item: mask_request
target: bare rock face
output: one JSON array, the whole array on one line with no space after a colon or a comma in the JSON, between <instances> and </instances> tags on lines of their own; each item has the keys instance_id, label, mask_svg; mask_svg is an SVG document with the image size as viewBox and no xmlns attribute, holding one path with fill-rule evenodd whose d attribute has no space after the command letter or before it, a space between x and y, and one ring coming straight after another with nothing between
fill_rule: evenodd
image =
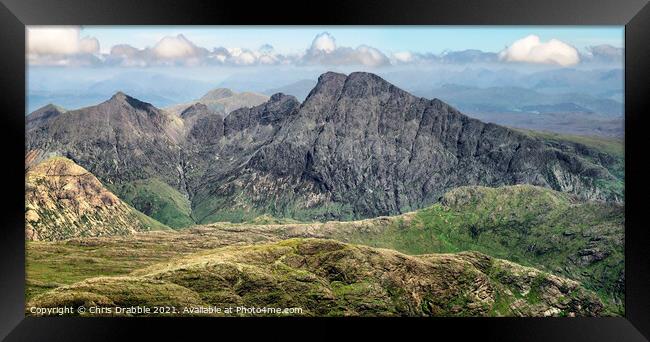
<instances>
[{"instance_id":1,"label":"bare rock face","mask_svg":"<svg viewBox=\"0 0 650 342\"><path fill-rule=\"evenodd\" d=\"M203 176L210 164L215 163L219 148L219 142L222 138L224 134L224 125L223 118L219 113L212 110L202 103L196 103L184 110L180 115L184 122L186 135L185 141L181 144L179 166L178 172L180 181L179 190L190 198L195 193L198 182Z\"/></svg>"},{"instance_id":2,"label":"bare rock face","mask_svg":"<svg viewBox=\"0 0 650 342\"><path fill-rule=\"evenodd\" d=\"M204 189L213 196L225 198L244 210L261 210L303 218L335 219L395 214L419 208L439 200L447 190L463 185L481 185L494 186L526 183L578 194L589 199L616 200L621 196L599 187L598 182L616 179L601 163L577 151L565 151L507 128L469 118L441 101L414 97L370 73L353 73L348 76L334 73L326 73L319 78L319 82L296 112L290 107L271 141L255 150L251 155L238 159L240 167L225 176L223 168L209 171L221 175L218 182L206 183ZM225 120L234 119L244 125L250 120L257 122L259 106L250 111L233 113ZM211 212L229 209L218 206L206 211Z\"/></svg>"},{"instance_id":3,"label":"bare rock face","mask_svg":"<svg viewBox=\"0 0 650 342\"><path fill-rule=\"evenodd\" d=\"M139 179L154 178L162 180L191 201L195 222L236 221L265 214L303 219L348 219L396 214L417 209L438 201L449 189L466 185L495 186L517 184L530 184L575 194L588 199L621 202L623 197L622 189L608 185L623 181L609 171L615 159L581 145L568 145L531 137L514 130L470 118L441 101L415 97L373 74L359 72L348 75L325 72L302 104L293 97L277 93L262 105L235 110L222 120L219 114L199 103L193 105L177 116L121 94L100 105L57 115L28 127L27 149L37 148L67 156L87 168L106 184L118 184Z\"/></svg>"},{"instance_id":4,"label":"bare rock face","mask_svg":"<svg viewBox=\"0 0 650 342\"><path fill-rule=\"evenodd\" d=\"M149 230L150 226L129 206L108 190L89 172L68 159L61 157L54 157L29 167L26 173L26 239L53 241L78 237L124 235Z\"/></svg>"},{"instance_id":5,"label":"bare rock face","mask_svg":"<svg viewBox=\"0 0 650 342\"><path fill-rule=\"evenodd\" d=\"M107 101L95 106L67 112L40 123L27 130L27 150L39 149L48 152L55 152L76 162L97 176L106 184L113 184L152 177L157 177L177 188L180 183L177 168L179 161L180 142L183 136L183 122L180 118L119 92ZM29 124L32 119L30 114L27 118Z\"/></svg>"}]
</instances>

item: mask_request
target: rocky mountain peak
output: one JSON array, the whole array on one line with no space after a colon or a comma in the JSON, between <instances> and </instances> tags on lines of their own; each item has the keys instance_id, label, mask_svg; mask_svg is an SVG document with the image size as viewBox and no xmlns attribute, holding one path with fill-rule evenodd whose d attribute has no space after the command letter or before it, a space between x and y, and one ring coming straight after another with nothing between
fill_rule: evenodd
<instances>
[{"instance_id":1,"label":"rocky mountain peak","mask_svg":"<svg viewBox=\"0 0 650 342\"><path fill-rule=\"evenodd\" d=\"M222 120L220 115L213 115L211 104L194 103L179 117L118 92L104 104L69 112L42 129L29 131L27 148L61 153L76 160L107 183L123 183L154 176L184 194L189 194L197 217L206 222L224 218L212 213L224 213L236 207L245 208L245 215L256 215L272 206L275 214L310 220L321 219L357 218L396 214L434 204L447 190L464 185L497 186L515 184L530 184L576 194L589 199L609 200L621 198L620 181L608 172L613 163L603 159L595 159L583 152L531 138L511 129L469 118L442 101L416 97L371 73L357 72L348 75L328 71L319 77L316 85L302 104L294 97L278 93L259 105L247 105L231 112Z\"/></svg>"},{"instance_id":2,"label":"rocky mountain peak","mask_svg":"<svg viewBox=\"0 0 650 342\"><path fill-rule=\"evenodd\" d=\"M365 72L353 72L345 79L344 89L342 90L343 96L357 98L377 96L383 94L394 93L399 95L402 97L415 97L396 87L387 81L374 74Z\"/></svg>"},{"instance_id":3,"label":"rocky mountain peak","mask_svg":"<svg viewBox=\"0 0 650 342\"><path fill-rule=\"evenodd\" d=\"M191 105L184 110L183 111L180 115L182 118L186 118L192 116L202 114L209 112L209 109L205 104L198 102Z\"/></svg>"},{"instance_id":4,"label":"rocky mountain peak","mask_svg":"<svg viewBox=\"0 0 650 342\"><path fill-rule=\"evenodd\" d=\"M285 93L277 93L275 94L274 94L270 97L269 102L273 102L292 101L297 101L297 100L294 96L283 94Z\"/></svg>"},{"instance_id":5,"label":"rocky mountain peak","mask_svg":"<svg viewBox=\"0 0 650 342\"><path fill-rule=\"evenodd\" d=\"M121 91L117 91L108 101L102 103L110 106L114 106L125 105L131 107L135 109L147 111L157 110L152 104L145 102L139 100L128 95Z\"/></svg>"},{"instance_id":6,"label":"rocky mountain peak","mask_svg":"<svg viewBox=\"0 0 650 342\"><path fill-rule=\"evenodd\" d=\"M110 99L110 100L115 101L125 101L129 96L125 94L125 93L121 91L117 91Z\"/></svg>"},{"instance_id":7,"label":"rocky mountain peak","mask_svg":"<svg viewBox=\"0 0 650 342\"><path fill-rule=\"evenodd\" d=\"M61 107L57 106L53 104L48 104L38 109L26 116L27 126L28 130L61 114L67 111Z\"/></svg>"},{"instance_id":8,"label":"rocky mountain peak","mask_svg":"<svg viewBox=\"0 0 650 342\"><path fill-rule=\"evenodd\" d=\"M227 88L217 88L212 90L211 90L204 95L198 100L201 101L213 101L225 98L234 96L235 94L233 91Z\"/></svg>"},{"instance_id":9,"label":"rocky mountain peak","mask_svg":"<svg viewBox=\"0 0 650 342\"><path fill-rule=\"evenodd\" d=\"M307 97L306 102L312 97L319 94L338 94L343 87L347 78L348 77L344 74L332 72L326 72L319 77L316 85Z\"/></svg>"}]
</instances>

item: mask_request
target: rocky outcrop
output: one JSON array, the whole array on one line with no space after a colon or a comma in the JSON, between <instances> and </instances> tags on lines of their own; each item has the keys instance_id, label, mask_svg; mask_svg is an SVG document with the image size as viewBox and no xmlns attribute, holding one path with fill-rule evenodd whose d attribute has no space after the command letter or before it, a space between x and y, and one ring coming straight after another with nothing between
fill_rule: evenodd
<instances>
[{"instance_id":1,"label":"rocky outcrop","mask_svg":"<svg viewBox=\"0 0 650 342\"><path fill-rule=\"evenodd\" d=\"M147 230L162 226L133 209L109 191L90 173L70 160L62 157L54 157L37 164L30 166L26 172L26 210L25 214L26 224L26 239L52 241L68 239L78 237L124 235Z\"/></svg>"}]
</instances>

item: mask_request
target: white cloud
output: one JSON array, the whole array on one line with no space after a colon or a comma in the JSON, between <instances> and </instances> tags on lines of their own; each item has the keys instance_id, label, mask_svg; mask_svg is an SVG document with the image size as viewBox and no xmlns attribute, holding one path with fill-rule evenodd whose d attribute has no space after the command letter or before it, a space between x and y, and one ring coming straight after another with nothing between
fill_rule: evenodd
<instances>
[{"instance_id":1,"label":"white cloud","mask_svg":"<svg viewBox=\"0 0 650 342\"><path fill-rule=\"evenodd\" d=\"M377 49L369 46L363 45L356 48L346 47L338 47L334 37L327 32L324 32L317 35L313 40L311 45L304 55L300 58L299 63L308 64L335 65L362 65L375 67L378 66L390 64L388 57Z\"/></svg>"},{"instance_id":2,"label":"white cloud","mask_svg":"<svg viewBox=\"0 0 650 342\"><path fill-rule=\"evenodd\" d=\"M60 55L77 53L79 49L79 29L72 27L35 27L27 29L28 52L32 54L60 54Z\"/></svg>"},{"instance_id":3,"label":"white cloud","mask_svg":"<svg viewBox=\"0 0 650 342\"><path fill-rule=\"evenodd\" d=\"M413 61L414 57L412 53L408 51L401 51L403 52L399 52L393 53L393 58L397 61L403 63L407 63Z\"/></svg>"},{"instance_id":4,"label":"white cloud","mask_svg":"<svg viewBox=\"0 0 650 342\"><path fill-rule=\"evenodd\" d=\"M175 37L169 36L163 37L152 49L152 50L156 57L163 59L174 59L192 57L196 57L199 53L199 49L191 42L181 34L180 34Z\"/></svg>"},{"instance_id":5,"label":"white cloud","mask_svg":"<svg viewBox=\"0 0 650 342\"><path fill-rule=\"evenodd\" d=\"M334 37L327 32L322 33L317 35L312 42L310 50L314 52L322 52L327 54L336 51L336 42Z\"/></svg>"},{"instance_id":6,"label":"white cloud","mask_svg":"<svg viewBox=\"0 0 650 342\"><path fill-rule=\"evenodd\" d=\"M355 51L354 55L362 65L371 66L379 66L387 64L390 64L389 60L383 53L376 49L372 47L363 45L358 47Z\"/></svg>"},{"instance_id":7,"label":"white cloud","mask_svg":"<svg viewBox=\"0 0 650 342\"><path fill-rule=\"evenodd\" d=\"M69 55L81 53L99 53L99 42L96 38L90 37L80 38L80 32L78 28L74 27L29 27L27 30L28 53L40 55Z\"/></svg>"},{"instance_id":8,"label":"white cloud","mask_svg":"<svg viewBox=\"0 0 650 342\"><path fill-rule=\"evenodd\" d=\"M512 62L542 63L547 64L557 64L563 66L567 66L574 65L580 62L580 58L577 49L557 39L552 39L547 42L542 42L538 36L534 35L530 35L516 41L510 46L499 53L499 59L503 61Z\"/></svg>"},{"instance_id":9,"label":"white cloud","mask_svg":"<svg viewBox=\"0 0 650 342\"><path fill-rule=\"evenodd\" d=\"M452 64L467 65L479 63L517 62L554 64L568 66L581 62L600 61L604 63L622 59L622 50L607 46L593 47L581 54L573 47L555 38L543 43L538 36L532 35L518 40L499 53L487 52L476 50L450 51L439 54L405 51L393 52L389 57L377 48L365 45L356 47L338 46L335 37L326 31L316 35L309 46L301 53L285 54L278 53L270 44L264 44L255 50L241 47L217 47L210 50L197 45L183 35L159 37L151 47L138 48L125 44L114 45L108 53L100 53L100 42L94 37L80 37L80 30L76 27L28 27L28 58L30 64L59 65L103 65L132 67L165 66L228 65L232 66L285 65L363 66L376 67L394 64Z\"/></svg>"},{"instance_id":10,"label":"white cloud","mask_svg":"<svg viewBox=\"0 0 650 342\"><path fill-rule=\"evenodd\" d=\"M92 37L85 37L80 40L79 41L79 52L82 53L86 53L95 54L99 52L100 48L99 42L96 38Z\"/></svg>"},{"instance_id":11,"label":"white cloud","mask_svg":"<svg viewBox=\"0 0 650 342\"><path fill-rule=\"evenodd\" d=\"M27 27L27 50L28 58L31 64L40 65L81 65L96 64L100 62L95 55L99 53L99 42L96 38L90 37L81 38L79 27L74 27L53 26L51 27Z\"/></svg>"},{"instance_id":12,"label":"white cloud","mask_svg":"<svg viewBox=\"0 0 650 342\"><path fill-rule=\"evenodd\" d=\"M233 56L232 55L231 59L233 63L240 65L250 65L255 64L257 60L256 55L249 51L243 51Z\"/></svg>"}]
</instances>

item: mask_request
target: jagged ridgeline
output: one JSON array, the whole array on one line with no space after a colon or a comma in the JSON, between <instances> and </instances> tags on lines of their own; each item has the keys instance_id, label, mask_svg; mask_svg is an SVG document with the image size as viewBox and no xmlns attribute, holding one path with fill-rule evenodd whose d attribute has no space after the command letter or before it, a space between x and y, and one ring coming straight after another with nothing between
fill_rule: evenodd
<instances>
[{"instance_id":1,"label":"jagged ridgeline","mask_svg":"<svg viewBox=\"0 0 650 342\"><path fill-rule=\"evenodd\" d=\"M302 104L291 96L276 94L260 105L237 109L226 115L197 101L178 114L162 110L121 93L98 105L69 111L50 106L28 116L26 149L65 156L91 172L119 197L144 213L173 227L220 221L243 221L265 214L302 220L343 220L399 214L428 206L439 201L448 190L465 185L498 186L516 184L531 184L573 194L586 199L616 202L624 201L622 156L582 144L515 130L469 118L440 100L415 97L372 74L359 72L347 75L325 72Z\"/></svg>"}]
</instances>

